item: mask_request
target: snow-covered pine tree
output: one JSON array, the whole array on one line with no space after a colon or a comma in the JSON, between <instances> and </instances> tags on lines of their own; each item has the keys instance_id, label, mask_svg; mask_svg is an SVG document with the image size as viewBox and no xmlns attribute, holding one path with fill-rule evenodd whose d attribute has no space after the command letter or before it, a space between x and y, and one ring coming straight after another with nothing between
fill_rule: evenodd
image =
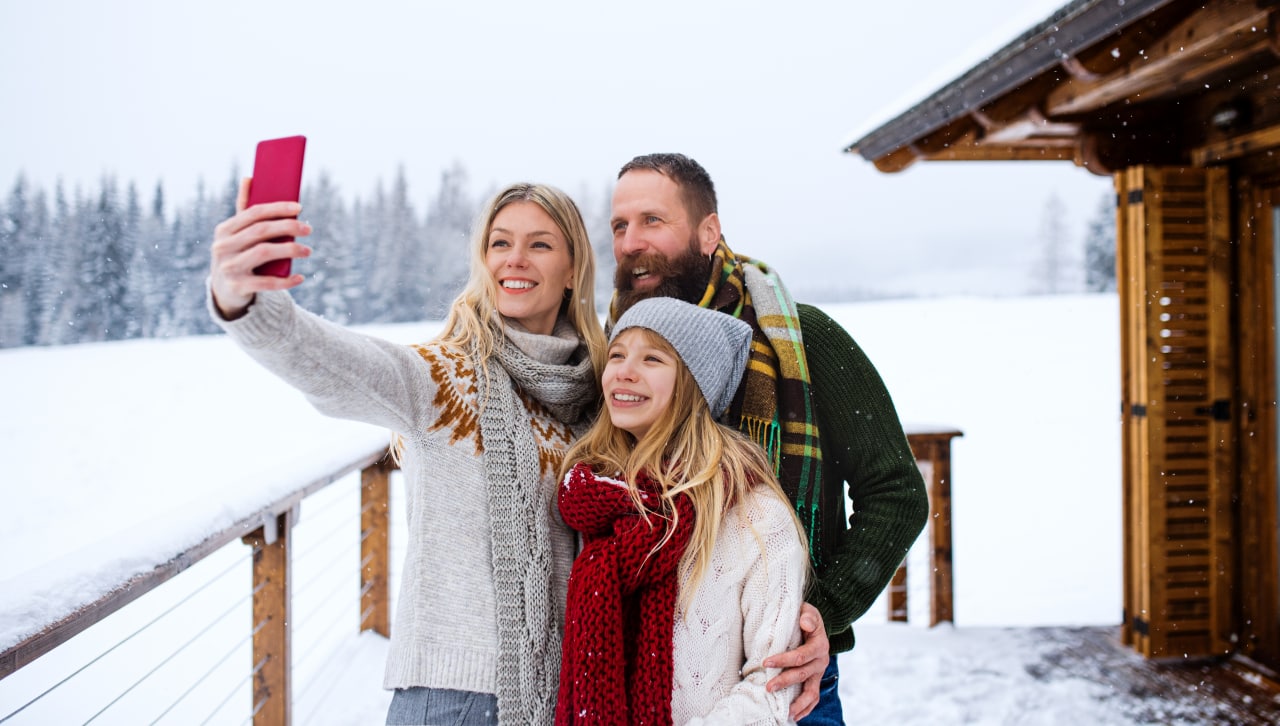
<instances>
[{"instance_id":1,"label":"snow-covered pine tree","mask_svg":"<svg viewBox=\"0 0 1280 726\"><path fill-rule=\"evenodd\" d=\"M53 345L74 342L77 331L74 325L77 268L80 248L75 237L79 224L77 210L80 205L79 194L74 202L68 198L63 182L59 180L55 186L53 212L47 244L45 246L47 283L41 290L38 311L39 343Z\"/></svg>"},{"instance_id":2,"label":"snow-covered pine tree","mask_svg":"<svg viewBox=\"0 0 1280 726\"><path fill-rule=\"evenodd\" d=\"M23 272L26 267L29 247L27 227L29 223L28 198L28 185L24 176L20 174L0 209L0 348L22 346L28 313L30 290L25 283Z\"/></svg>"},{"instance_id":3,"label":"snow-covered pine tree","mask_svg":"<svg viewBox=\"0 0 1280 726\"><path fill-rule=\"evenodd\" d=\"M123 313L125 287L127 283L127 260L122 245L123 214L119 204L116 182L112 176L103 176L96 199L77 211L82 214L84 234L81 238L81 253L77 268L75 307L77 342L122 339L125 325Z\"/></svg>"},{"instance_id":4,"label":"snow-covered pine tree","mask_svg":"<svg viewBox=\"0 0 1280 726\"><path fill-rule=\"evenodd\" d=\"M143 337L158 337L159 333L172 317L168 308L169 292L166 286L170 278L172 259L165 254L171 230L167 222L162 182L158 181L154 190L149 212L139 220L138 241L131 266L131 294L136 303L140 326L139 335Z\"/></svg>"},{"instance_id":5,"label":"snow-covered pine tree","mask_svg":"<svg viewBox=\"0 0 1280 726\"><path fill-rule=\"evenodd\" d=\"M346 324L351 322L352 294L357 291L349 282L353 263L348 218L338 190L328 173L322 171L314 183L308 183L302 194L305 212L304 217L313 227L313 234L302 241L313 249L312 257L295 261L295 268L309 277L307 283L294 290L295 298L306 308L336 322Z\"/></svg>"},{"instance_id":6,"label":"snow-covered pine tree","mask_svg":"<svg viewBox=\"0 0 1280 726\"><path fill-rule=\"evenodd\" d=\"M402 166L397 171L383 214L385 246L394 264L390 315L390 320L400 323L409 320L421 320L425 302L424 291L430 263L422 239L422 226L408 194L408 183Z\"/></svg>"},{"instance_id":7,"label":"snow-covered pine tree","mask_svg":"<svg viewBox=\"0 0 1280 726\"><path fill-rule=\"evenodd\" d=\"M577 200L595 256L596 271L595 280L595 309L606 314L612 295L614 274L616 266L613 250L613 236L611 226L613 183L609 182L602 187L602 196L596 197L584 186Z\"/></svg>"},{"instance_id":8,"label":"snow-covered pine tree","mask_svg":"<svg viewBox=\"0 0 1280 726\"><path fill-rule=\"evenodd\" d=\"M1113 291L1117 290L1116 267L1116 245L1115 228L1116 200L1113 191L1102 194L1094 215L1088 223L1085 241L1085 282L1087 290L1099 292Z\"/></svg>"},{"instance_id":9,"label":"snow-covered pine tree","mask_svg":"<svg viewBox=\"0 0 1280 726\"><path fill-rule=\"evenodd\" d=\"M423 298L424 302L415 319L442 317L450 303L462 289L468 279L472 228L476 214L476 206L468 192L468 174L460 161L456 160L441 173L439 187L428 208L425 225L425 256L422 270Z\"/></svg>"},{"instance_id":10,"label":"snow-covered pine tree","mask_svg":"<svg viewBox=\"0 0 1280 726\"><path fill-rule=\"evenodd\" d=\"M358 319L361 323L391 321L395 287L398 280L398 272L393 268L400 247L388 238L386 224L387 194L380 178L375 185L371 197L367 200L357 199L353 204L351 222L354 245L358 252L353 273L357 279L363 278L361 285L362 293L354 303Z\"/></svg>"},{"instance_id":11,"label":"snow-covered pine tree","mask_svg":"<svg viewBox=\"0 0 1280 726\"><path fill-rule=\"evenodd\" d=\"M23 283L26 289L25 300L27 309L24 325L22 345L35 345L44 342L41 338L43 321L46 316L42 307L47 297L47 291L52 277L49 265L50 257L48 247L51 240L51 225L46 192L42 189L35 189L31 195L25 229L26 249L22 271Z\"/></svg>"},{"instance_id":12,"label":"snow-covered pine tree","mask_svg":"<svg viewBox=\"0 0 1280 726\"><path fill-rule=\"evenodd\" d=\"M207 276L210 260L210 244L215 226L234 213L234 196L230 197L230 210L227 203L227 190L220 194L209 194L202 179L198 179L195 199L185 209L176 215L167 250L160 252L169 258L169 273L162 283L168 293L166 306L171 316L161 336L174 336L215 332L216 328L206 313L204 280ZM233 174L234 185L238 190L238 179Z\"/></svg>"},{"instance_id":13,"label":"snow-covered pine tree","mask_svg":"<svg viewBox=\"0 0 1280 726\"><path fill-rule=\"evenodd\" d=\"M1046 201L1041 217L1040 232L1038 239L1040 254L1032 271L1031 292L1038 294L1059 294L1079 289L1075 271L1079 266L1068 246L1068 240L1065 205L1057 192L1052 192Z\"/></svg>"},{"instance_id":14,"label":"snow-covered pine tree","mask_svg":"<svg viewBox=\"0 0 1280 726\"><path fill-rule=\"evenodd\" d=\"M124 258L123 263L126 271L118 313L122 324L120 338L141 338L146 313L143 303L142 292L146 287L146 249L143 240L143 212L136 186L131 180L126 189L120 236L120 246Z\"/></svg>"}]
</instances>

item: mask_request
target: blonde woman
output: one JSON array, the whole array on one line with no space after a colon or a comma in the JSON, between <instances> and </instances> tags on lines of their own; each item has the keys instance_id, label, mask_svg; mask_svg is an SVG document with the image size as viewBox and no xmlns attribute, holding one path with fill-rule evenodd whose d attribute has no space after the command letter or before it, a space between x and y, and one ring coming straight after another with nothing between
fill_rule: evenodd
<instances>
[{"instance_id":1,"label":"blonde woman","mask_svg":"<svg viewBox=\"0 0 1280 726\"><path fill-rule=\"evenodd\" d=\"M280 278L254 275L253 269L272 259L307 257L311 250L299 243L269 243L273 237L308 235L311 227L295 219L301 206L286 202L245 207L247 185L242 187L236 215L218 225L212 247L211 315L245 352L302 392L324 414L368 422L394 431L406 482L409 541L383 685L395 690L387 723L542 724L552 720L559 667L566 584L575 550L574 535L555 514L554 496L563 454L598 408L598 376L606 342L593 306L594 258L579 211L567 195L546 185L515 184L499 192L484 209L470 247L470 281L453 303L441 335L429 342L409 347L358 334L299 309L285 290L302 283L302 275Z\"/></svg>"},{"instance_id":2,"label":"blonde woman","mask_svg":"<svg viewBox=\"0 0 1280 726\"><path fill-rule=\"evenodd\" d=\"M764 658L800 644L799 618L809 566L803 531L759 446L715 420L729 407L746 365L752 333L748 323L671 298L649 298L631 306L614 327L602 380L606 411L566 456L568 468L558 495L563 519L580 532L584 544L571 573L556 724L792 724L788 711L800 685L769 693L765 685L779 671L763 667Z\"/></svg>"}]
</instances>

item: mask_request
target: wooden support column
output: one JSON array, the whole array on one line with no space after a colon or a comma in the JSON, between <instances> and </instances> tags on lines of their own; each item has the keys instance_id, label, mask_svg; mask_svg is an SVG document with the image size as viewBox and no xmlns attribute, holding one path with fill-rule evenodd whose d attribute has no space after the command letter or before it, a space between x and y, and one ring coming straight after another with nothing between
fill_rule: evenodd
<instances>
[{"instance_id":1,"label":"wooden support column","mask_svg":"<svg viewBox=\"0 0 1280 726\"><path fill-rule=\"evenodd\" d=\"M371 630L385 637L390 636L389 551L389 473L395 466L389 457L361 471L361 559L360 582L361 602L359 631Z\"/></svg>"},{"instance_id":2,"label":"wooden support column","mask_svg":"<svg viewBox=\"0 0 1280 726\"><path fill-rule=\"evenodd\" d=\"M933 441L932 475L929 487L931 518L932 575L933 581L930 625L934 626L941 622L954 622L954 615L951 501L950 452L950 439Z\"/></svg>"},{"instance_id":3,"label":"wooden support column","mask_svg":"<svg viewBox=\"0 0 1280 726\"><path fill-rule=\"evenodd\" d=\"M959 430L909 434L908 439L917 461L930 463L927 485L930 508L929 529L931 573L931 608L930 627L943 622L954 622L954 613L951 508L951 439L964 435Z\"/></svg>"},{"instance_id":4,"label":"wooden support column","mask_svg":"<svg viewBox=\"0 0 1280 726\"><path fill-rule=\"evenodd\" d=\"M292 528L296 516L291 509L265 522L264 526L245 536L242 541L253 548L253 620L252 705L254 726L288 726L291 722L291 646L290 629L291 615L290 548Z\"/></svg>"}]
</instances>

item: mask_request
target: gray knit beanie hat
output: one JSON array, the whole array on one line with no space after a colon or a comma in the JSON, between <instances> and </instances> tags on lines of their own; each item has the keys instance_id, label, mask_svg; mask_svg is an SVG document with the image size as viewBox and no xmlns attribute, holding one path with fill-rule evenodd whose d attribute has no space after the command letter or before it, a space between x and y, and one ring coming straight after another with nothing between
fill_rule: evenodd
<instances>
[{"instance_id":1,"label":"gray knit beanie hat","mask_svg":"<svg viewBox=\"0 0 1280 726\"><path fill-rule=\"evenodd\" d=\"M720 312L707 309L670 297L655 297L640 301L627 310L617 321L610 336L611 344L623 330L635 327L651 330L671 344L690 371L707 403L713 418L717 419L725 412L732 401L745 370L749 355L752 329L747 323Z\"/></svg>"}]
</instances>

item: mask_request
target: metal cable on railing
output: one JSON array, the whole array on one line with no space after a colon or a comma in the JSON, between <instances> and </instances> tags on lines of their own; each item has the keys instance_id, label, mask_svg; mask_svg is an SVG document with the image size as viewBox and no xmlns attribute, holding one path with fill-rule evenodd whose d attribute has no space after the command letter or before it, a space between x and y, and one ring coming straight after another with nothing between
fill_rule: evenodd
<instances>
[{"instance_id":1,"label":"metal cable on railing","mask_svg":"<svg viewBox=\"0 0 1280 726\"><path fill-rule=\"evenodd\" d=\"M351 668L355 667L356 659L338 660L343 665L324 682L331 684L342 682L346 677ZM315 722L315 716L325 704L325 699L322 697L317 699L314 705L308 713L306 718L300 722L305 724ZM319 685L323 681L317 676L305 690L309 692L315 685ZM327 654L331 656L340 650L342 643L340 642ZM296 705L306 703L301 695L295 701Z\"/></svg>"},{"instance_id":2,"label":"metal cable on railing","mask_svg":"<svg viewBox=\"0 0 1280 726\"><path fill-rule=\"evenodd\" d=\"M155 625L177 609L205 591L231 572L245 565L245 558L240 558L179 601L72 672L12 712L0 719L0 723L4 723L40 700L143 632Z\"/></svg>"},{"instance_id":3,"label":"metal cable on railing","mask_svg":"<svg viewBox=\"0 0 1280 726\"><path fill-rule=\"evenodd\" d=\"M309 590L319 582L323 581L329 573L327 568L321 568L314 577L310 578L307 582L300 585L294 588L294 594L296 598L301 599L301 596L306 594ZM354 542L344 548L329 560L330 563L339 561L345 557L349 556L351 552L359 547L360 542ZM349 582L344 584L349 586Z\"/></svg>"},{"instance_id":4,"label":"metal cable on railing","mask_svg":"<svg viewBox=\"0 0 1280 726\"><path fill-rule=\"evenodd\" d=\"M252 640L253 632L236 643L187 689L181 694L151 722L153 726L171 711L198 687L202 684L233 655L237 654L243 646Z\"/></svg>"},{"instance_id":5,"label":"metal cable on railing","mask_svg":"<svg viewBox=\"0 0 1280 726\"><path fill-rule=\"evenodd\" d=\"M359 609L360 598L346 598L339 607L332 608L336 612L328 620L323 622L324 627L317 631L322 634L332 632L335 625L343 619L348 617ZM293 664L293 670L298 673L311 661L311 657L321 650L313 647L296 655ZM318 609L304 622L299 622L296 632L301 632L307 622L311 622L324 610ZM344 582L341 587L346 587L350 584ZM341 588L335 588L329 595ZM312 642L319 642L319 637Z\"/></svg>"},{"instance_id":6,"label":"metal cable on railing","mask_svg":"<svg viewBox=\"0 0 1280 726\"><path fill-rule=\"evenodd\" d=\"M338 520L337 524L331 527L321 536L317 538L317 542L326 542L333 536L350 526L350 515ZM293 565L296 567L309 560L317 552L322 551L318 548L305 550L293 559ZM309 512L306 521L311 525L317 521L323 521L315 519L322 511L326 511L336 504L342 503L351 504L343 499L337 499L323 509L313 514ZM309 525L299 525L296 529L300 530Z\"/></svg>"},{"instance_id":7,"label":"metal cable on railing","mask_svg":"<svg viewBox=\"0 0 1280 726\"><path fill-rule=\"evenodd\" d=\"M267 696L255 702L249 717L242 723L252 723L258 714L270 699L269 693ZM263 660L256 666L252 675L256 675L259 670L265 666L269 659Z\"/></svg>"},{"instance_id":8,"label":"metal cable on railing","mask_svg":"<svg viewBox=\"0 0 1280 726\"><path fill-rule=\"evenodd\" d=\"M233 688L214 708L206 719L201 722L201 726L207 725L241 688L258 674L266 664L268 658L263 658L256 663L251 671L244 677L237 682ZM245 723L250 723L265 702L265 700L256 703L253 711ZM257 629L254 632L256 635Z\"/></svg>"},{"instance_id":9,"label":"metal cable on railing","mask_svg":"<svg viewBox=\"0 0 1280 726\"><path fill-rule=\"evenodd\" d=\"M359 622L362 627L373 613L375 609L374 607L368 607L361 611L360 616Z\"/></svg>"},{"instance_id":10,"label":"metal cable on railing","mask_svg":"<svg viewBox=\"0 0 1280 726\"><path fill-rule=\"evenodd\" d=\"M342 530L350 526L350 521L349 519L340 521L334 526L324 533L323 538L320 538L316 541L324 542L335 535L342 532ZM317 552L324 551L320 548L313 548L305 551L293 559L293 564L295 568L302 564L310 561Z\"/></svg>"},{"instance_id":11,"label":"metal cable on railing","mask_svg":"<svg viewBox=\"0 0 1280 726\"><path fill-rule=\"evenodd\" d=\"M353 640L329 635L343 632L342 619L360 615L355 633L368 629L385 636L389 628L387 511L390 468L382 450L366 455L217 530L183 552L121 583L106 595L81 605L70 615L0 652L0 680L57 650L61 658L24 672L23 681L42 681L27 692L44 689L0 721L22 714L24 719L79 723L90 710L86 724L112 720L124 712L131 723L196 722L211 704L203 723L227 719L226 707L238 694L251 700L233 709L236 721L251 704L250 722L267 724L288 723L294 701L292 685L299 667L314 674L301 676L304 688L298 695L310 711L322 708L324 684L332 682L334 669L315 664L321 657L351 670L340 649ZM189 579L170 596L154 596L157 587L220 551L237 560L206 579ZM231 573L244 568L247 559L252 573L252 590L226 609L200 594L232 587ZM152 606L127 610L123 620L70 648L63 647L80 633L146 595ZM92 680L97 703L47 696L87 677ZM331 488L334 497L308 498L353 472L361 472L354 492ZM250 636L227 619L251 600L253 617ZM239 679L234 657L252 640L252 670ZM295 526L304 500L313 504L305 531ZM237 540L252 547L248 558L224 548ZM352 564L360 578L360 591L341 597L351 583ZM294 658L292 643L306 642L313 647ZM295 619L290 611L300 595L307 603ZM201 615L179 619L172 616L198 608ZM224 696L218 686L234 679L238 682ZM217 637L215 630L235 629L234 637ZM310 578L299 585L300 574ZM300 642L295 635L307 629ZM327 575L334 585L322 584Z\"/></svg>"},{"instance_id":12,"label":"metal cable on railing","mask_svg":"<svg viewBox=\"0 0 1280 726\"><path fill-rule=\"evenodd\" d=\"M335 507L345 503L352 497L353 492L346 492L332 496L330 501L319 505L312 505L306 508L305 515L307 520L313 521Z\"/></svg>"},{"instance_id":13,"label":"metal cable on railing","mask_svg":"<svg viewBox=\"0 0 1280 726\"><path fill-rule=\"evenodd\" d=\"M337 609L337 615L325 623L326 627L320 632L335 632L335 626L343 619L349 616L358 604L358 598L354 603L346 604L342 607ZM294 668L295 672L300 670L314 653L320 652L318 648L314 648L294 659ZM317 680L313 678L299 693L295 694L295 702L301 702ZM338 637L336 645L324 652L326 656L331 656L338 651L342 643L342 637Z\"/></svg>"},{"instance_id":14,"label":"metal cable on railing","mask_svg":"<svg viewBox=\"0 0 1280 726\"><path fill-rule=\"evenodd\" d=\"M155 666L87 720L86 724L91 723L117 702L158 671L162 667L213 628L216 624L236 610L246 601L250 599L252 594L241 599L234 604L202 629L194 636L163 659Z\"/></svg>"}]
</instances>

